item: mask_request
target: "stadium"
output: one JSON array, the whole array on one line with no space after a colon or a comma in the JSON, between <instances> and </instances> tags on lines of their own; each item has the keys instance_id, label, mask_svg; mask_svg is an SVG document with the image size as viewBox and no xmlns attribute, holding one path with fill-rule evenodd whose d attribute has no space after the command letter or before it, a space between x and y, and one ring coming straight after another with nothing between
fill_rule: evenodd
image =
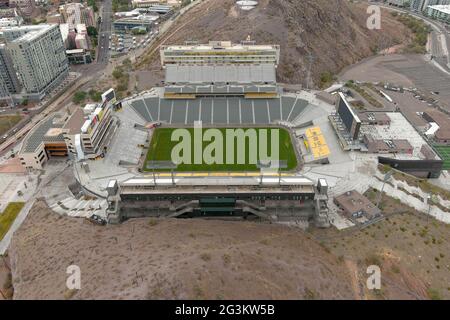
<instances>
[{"instance_id":1,"label":"stadium","mask_svg":"<svg viewBox=\"0 0 450 320\"><path fill-rule=\"evenodd\" d=\"M130 218L147 217L246 219L258 219L307 227L311 223L319 227L329 227L331 223L339 228L346 228L350 223L338 214L332 199L350 190L356 190L362 194L380 181L376 175L381 163L414 176L427 178L440 176L444 163L420 132L415 129L399 111L360 112L352 108L352 99L343 92L307 91L278 84L275 77L279 54L278 46L213 42L208 45L163 46L161 56L166 78L162 85L117 101L113 89L105 91L100 104L89 104L66 115L56 115L38 125L26 138L19 156L27 170L42 169L46 162L55 157L68 157L73 165L75 182L68 187L70 191L47 197L47 204L56 212L76 217L99 216L110 223L119 223Z\"/></svg>"},{"instance_id":2,"label":"stadium","mask_svg":"<svg viewBox=\"0 0 450 320\"><path fill-rule=\"evenodd\" d=\"M259 59L252 61L249 55L244 62L235 60L222 52L230 49L238 60L247 54L247 47L240 47L239 56L233 46L221 48L217 43L206 53L202 49L202 55L214 55L214 50L220 50L218 57L226 57L227 61L202 64L178 60L165 65L165 85L122 100L119 107L115 103L112 117L117 123L107 147L101 157L95 160L77 157L75 164L75 176L86 194L107 199L106 219L111 223L118 223L128 218L145 216L190 218L203 217L262 219L273 221L292 221L304 224L312 222L319 227L328 227L327 184L325 179L311 180L300 173L305 163L326 163L330 152L320 129L313 122L319 111L325 120L329 111L322 110L311 103L313 96L303 97L297 92L286 92L277 84L275 75L279 52L279 46L255 46L249 51ZM173 152L183 142L176 134L190 136L189 145L178 154L186 161L180 163L174 162ZM262 62L257 49L267 55ZM169 46L161 50L174 51ZM211 160L204 160L207 154ZM200 149L200 157L195 153Z\"/></svg>"}]
</instances>

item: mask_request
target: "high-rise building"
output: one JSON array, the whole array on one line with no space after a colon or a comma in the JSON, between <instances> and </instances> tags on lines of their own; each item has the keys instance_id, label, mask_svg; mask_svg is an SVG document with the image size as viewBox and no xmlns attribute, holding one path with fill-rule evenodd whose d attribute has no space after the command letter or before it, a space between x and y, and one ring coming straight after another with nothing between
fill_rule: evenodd
<instances>
[{"instance_id":1,"label":"high-rise building","mask_svg":"<svg viewBox=\"0 0 450 320\"><path fill-rule=\"evenodd\" d=\"M428 10L426 9L430 6L437 5L445 5L450 4L450 0L412 0L411 3L411 10L419 12L423 12Z\"/></svg>"},{"instance_id":2,"label":"high-rise building","mask_svg":"<svg viewBox=\"0 0 450 320\"><path fill-rule=\"evenodd\" d=\"M32 100L40 100L43 96L62 82L67 76L69 72L68 60L65 53L65 49L60 30L58 25L44 25L28 26L5 28L2 30L3 36L6 40L6 46L15 70L24 90L25 97Z\"/></svg>"},{"instance_id":3,"label":"high-rise building","mask_svg":"<svg viewBox=\"0 0 450 320\"><path fill-rule=\"evenodd\" d=\"M9 98L11 94L20 92L20 85L13 67L13 64L4 44L0 44L0 99Z\"/></svg>"}]
</instances>

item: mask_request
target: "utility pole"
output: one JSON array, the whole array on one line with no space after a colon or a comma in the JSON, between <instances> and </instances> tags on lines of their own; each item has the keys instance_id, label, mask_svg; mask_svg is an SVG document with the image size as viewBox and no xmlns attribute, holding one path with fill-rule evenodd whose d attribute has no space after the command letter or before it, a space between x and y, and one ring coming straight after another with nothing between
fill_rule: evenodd
<instances>
[{"instance_id":1,"label":"utility pole","mask_svg":"<svg viewBox=\"0 0 450 320\"><path fill-rule=\"evenodd\" d=\"M313 54L309 53L307 57L308 61L307 75L306 84L306 89L309 90L311 75L312 64L314 63L315 58Z\"/></svg>"},{"instance_id":2,"label":"utility pole","mask_svg":"<svg viewBox=\"0 0 450 320\"><path fill-rule=\"evenodd\" d=\"M392 170L386 173L383 180L383 184L381 190L380 190L376 206L379 210L379 205L381 200L382 194L384 190L385 184L391 177L393 173Z\"/></svg>"}]
</instances>

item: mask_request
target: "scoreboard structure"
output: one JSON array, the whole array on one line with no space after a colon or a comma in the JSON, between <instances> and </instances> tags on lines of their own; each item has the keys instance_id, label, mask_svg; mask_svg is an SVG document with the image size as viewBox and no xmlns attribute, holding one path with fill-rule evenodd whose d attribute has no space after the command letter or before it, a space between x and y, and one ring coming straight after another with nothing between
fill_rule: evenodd
<instances>
[{"instance_id":1,"label":"scoreboard structure","mask_svg":"<svg viewBox=\"0 0 450 320\"><path fill-rule=\"evenodd\" d=\"M361 121L357 114L353 110L346 99L343 93L339 91L339 98L336 103L336 109L337 113L350 134L351 138L354 140L358 139L361 126Z\"/></svg>"}]
</instances>

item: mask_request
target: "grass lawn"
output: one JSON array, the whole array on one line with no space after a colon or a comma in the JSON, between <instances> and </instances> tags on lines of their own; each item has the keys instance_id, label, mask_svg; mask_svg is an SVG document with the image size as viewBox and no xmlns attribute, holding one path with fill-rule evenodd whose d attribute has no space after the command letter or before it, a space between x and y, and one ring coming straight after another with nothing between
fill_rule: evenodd
<instances>
[{"instance_id":1,"label":"grass lawn","mask_svg":"<svg viewBox=\"0 0 450 320\"><path fill-rule=\"evenodd\" d=\"M153 170L146 168L147 161L170 161L172 150L179 142L177 141L171 141L172 132L177 129L171 128L157 128L154 132L150 146L146 158L143 170L150 172ZM191 164L180 164L175 171L180 172L216 172L220 171L233 172L241 172L260 171L256 164L249 163L249 156L248 139L246 139L245 150L245 164L193 164L194 153L193 148L194 143L192 143L192 159ZM274 128L279 130L279 141L280 139L279 150L280 160L287 160L287 168L281 169L283 171L293 170L297 165L297 160L295 151L288 131L280 128ZM224 150L226 145L225 133L227 129L220 127L224 142ZM266 141L271 142L271 132L269 128ZM203 142L203 151L212 142ZM194 137L194 128L188 129L192 137ZM235 160L237 153L237 144L235 141ZM255 128L259 137L259 130L266 128ZM225 149L223 152L225 160L226 154ZM268 154L271 154L270 144ZM157 171L169 171L167 170L154 170ZM207 129L203 128L204 133ZM244 131L249 130L244 128Z\"/></svg>"},{"instance_id":2,"label":"grass lawn","mask_svg":"<svg viewBox=\"0 0 450 320\"><path fill-rule=\"evenodd\" d=\"M11 226L19 213L23 207L25 203L23 202L10 202L3 212L0 215L0 240L2 240L5 235L8 231Z\"/></svg>"},{"instance_id":3,"label":"grass lawn","mask_svg":"<svg viewBox=\"0 0 450 320\"><path fill-rule=\"evenodd\" d=\"M13 127L21 120L21 116L19 115L2 115L4 116L0 116L0 135L2 135Z\"/></svg>"},{"instance_id":4,"label":"grass lawn","mask_svg":"<svg viewBox=\"0 0 450 320\"><path fill-rule=\"evenodd\" d=\"M443 160L444 161L443 168L445 170L450 170L450 146L434 146L434 147L438 152L440 156Z\"/></svg>"}]
</instances>

